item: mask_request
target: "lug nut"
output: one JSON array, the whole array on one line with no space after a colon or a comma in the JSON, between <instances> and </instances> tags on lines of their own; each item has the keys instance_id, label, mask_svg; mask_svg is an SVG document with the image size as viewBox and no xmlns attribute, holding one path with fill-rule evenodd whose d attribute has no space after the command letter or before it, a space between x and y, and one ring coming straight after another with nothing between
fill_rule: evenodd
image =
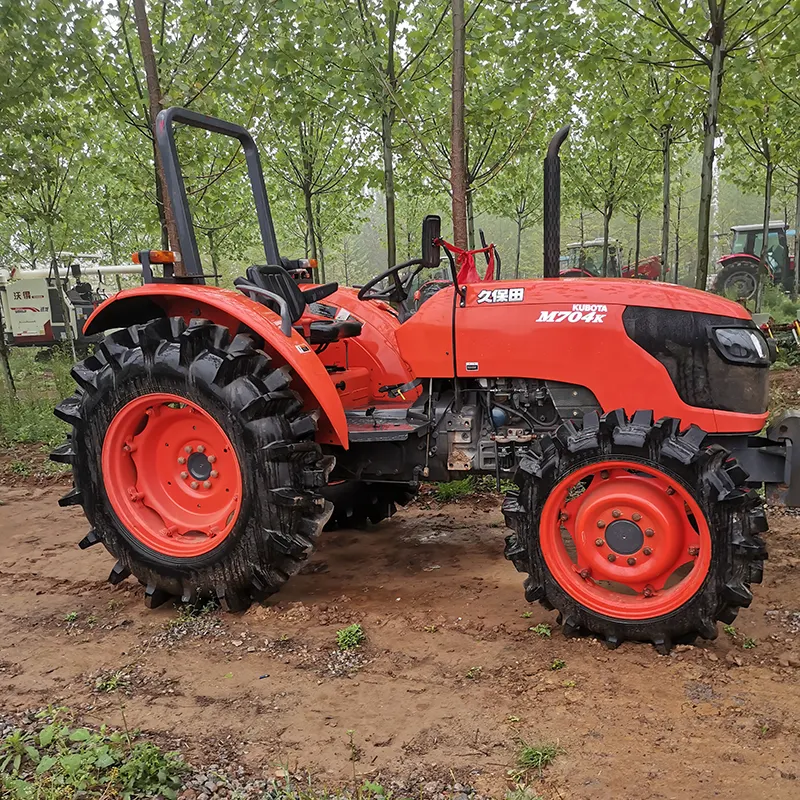
<instances>
[{"instance_id":1,"label":"lug nut","mask_svg":"<svg viewBox=\"0 0 800 800\"><path fill-rule=\"evenodd\" d=\"M209 463L214 463L216 460L216 456L212 455L207 456Z\"/></svg>"},{"instance_id":2,"label":"lug nut","mask_svg":"<svg viewBox=\"0 0 800 800\"><path fill-rule=\"evenodd\" d=\"M218 473L216 470L212 470L210 473L210 477L212 478L216 478L218 477Z\"/></svg>"},{"instance_id":3,"label":"lug nut","mask_svg":"<svg viewBox=\"0 0 800 800\"><path fill-rule=\"evenodd\" d=\"M601 479L605 480L609 478L609 472L606 470L601 470L600 475Z\"/></svg>"},{"instance_id":4,"label":"lug nut","mask_svg":"<svg viewBox=\"0 0 800 800\"><path fill-rule=\"evenodd\" d=\"M667 494L670 495L674 495L675 493L675 489L672 487L668 487L666 491Z\"/></svg>"},{"instance_id":5,"label":"lug nut","mask_svg":"<svg viewBox=\"0 0 800 800\"><path fill-rule=\"evenodd\" d=\"M652 548L646 546L643 550L643 554L646 556L650 556L652 553Z\"/></svg>"},{"instance_id":6,"label":"lug nut","mask_svg":"<svg viewBox=\"0 0 800 800\"><path fill-rule=\"evenodd\" d=\"M655 531L651 528L647 528L645 531L645 536L650 537L654 536Z\"/></svg>"},{"instance_id":7,"label":"lug nut","mask_svg":"<svg viewBox=\"0 0 800 800\"><path fill-rule=\"evenodd\" d=\"M188 478L188 472L184 471L183 470L180 474L180 477L185 480L186 479Z\"/></svg>"},{"instance_id":8,"label":"lug nut","mask_svg":"<svg viewBox=\"0 0 800 800\"><path fill-rule=\"evenodd\" d=\"M190 485L192 489L196 489L199 488L199 483L196 481L192 481Z\"/></svg>"},{"instance_id":9,"label":"lug nut","mask_svg":"<svg viewBox=\"0 0 800 800\"><path fill-rule=\"evenodd\" d=\"M652 597L655 595L655 591L652 586L648 585L644 588L643 592L644 596L648 598Z\"/></svg>"},{"instance_id":10,"label":"lug nut","mask_svg":"<svg viewBox=\"0 0 800 800\"><path fill-rule=\"evenodd\" d=\"M185 464L186 462L186 458L182 456L178 458L178 463L181 464Z\"/></svg>"},{"instance_id":11,"label":"lug nut","mask_svg":"<svg viewBox=\"0 0 800 800\"><path fill-rule=\"evenodd\" d=\"M688 554L691 556L698 556L700 552L700 548L696 546L693 546L688 548Z\"/></svg>"},{"instance_id":12,"label":"lug nut","mask_svg":"<svg viewBox=\"0 0 800 800\"><path fill-rule=\"evenodd\" d=\"M605 541L601 538L599 538L595 540L595 543L598 548L599 547L603 546L604 542Z\"/></svg>"},{"instance_id":13,"label":"lug nut","mask_svg":"<svg viewBox=\"0 0 800 800\"><path fill-rule=\"evenodd\" d=\"M211 488L211 482L207 480L203 482L203 486L206 490L207 489Z\"/></svg>"},{"instance_id":14,"label":"lug nut","mask_svg":"<svg viewBox=\"0 0 800 800\"><path fill-rule=\"evenodd\" d=\"M620 511L616 509L612 511L612 516L616 519L620 517L621 517L621 511Z\"/></svg>"},{"instance_id":15,"label":"lug nut","mask_svg":"<svg viewBox=\"0 0 800 800\"><path fill-rule=\"evenodd\" d=\"M197 448L197 452L202 454L203 453L205 452L205 448L203 445L199 445Z\"/></svg>"},{"instance_id":16,"label":"lug nut","mask_svg":"<svg viewBox=\"0 0 800 800\"><path fill-rule=\"evenodd\" d=\"M606 523L602 520L598 520L597 523L597 527L601 529L605 527L606 525Z\"/></svg>"},{"instance_id":17,"label":"lug nut","mask_svg":"<svg viewBox=\"0 0 800 800\"><path fill-rule=\"evenodd\" d=\"M192 447L188 445L184 447L184 450L187 454L192 452Z\"/></svg>"},{"instance_id":18,"label":"lug nut","mask_svg":"<svg viewBox=\"0 0 800 800\"><path fill-rule=\"evenodd\" d=\"M629 557L627 560L628 565L632 566L636 564L636 558L633 557Z\"/></svg>"},{"instance_id":19,"label":"lug nut","mask_svg":"<svg viewBox=\"0 0 800 800\"><path fill-rule=\"evenodd\" d=\"M590 570L588 568L584 568L580 571L579 575L581 578L585 580L589 578L591 574Z\"/></svg>"},{"instance_id":20,"label":"lug nut","mask_svg":"<svg viewBox=\"0 0 800 800\"><path fill-rule=\"evenodd\" d=\"M616 559L616 555L612 553L608 554L607 558L609 562L614 562Z\"/></svg>"},{"instance_id":21,"label":"lug nut","mask_svg":"<svg viewBox=\"0 0 800 800\"><path fill-rule=\"evenodd\" d=\"M641 514L637 512L632 515L632 519L635 523L636 522L640 521L642 518Z\"/></svg>"},{"instance_id":22,"label":"lug nut","mask_svg":"<svg viewBox=\"0 0 800 800\"><path fill-rule=\"evenodd\" d=\"M567 521L569 518L569 514L563 511L559 513L559 519L562 521Z\"/></svg>"}]
</instances>

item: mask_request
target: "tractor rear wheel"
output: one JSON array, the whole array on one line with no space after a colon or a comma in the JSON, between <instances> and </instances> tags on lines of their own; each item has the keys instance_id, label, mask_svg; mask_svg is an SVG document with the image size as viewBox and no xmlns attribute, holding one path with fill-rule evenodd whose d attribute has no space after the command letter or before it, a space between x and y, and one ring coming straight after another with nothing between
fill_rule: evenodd
<instances>
[{"instance_id":1,"label":"tractor rear wheel","mask_svg":"<svg viewBox=\"0 0 800 800\"><path fill-rule=\"evenodd\" d=\"M70 438L50 457L72 465L74 489L61 500L62 505L81 504L93 529L80 543L81 549L100 542L118 559L109 579L114 585L132 574L145 586L145 601L151 608L174 596L188 602L216 597L227 610L238 610L273 593L303 565L333 507L318 492L326 483L334 458L324 457L314 439L315 419L303 412L300 397L288 388L292 377L287 367L274 369L255 336L243 333L230 338L228 329L197 318L187 326L181 318L165 318L113 332L100 343L96 352L71 371L79 386L75 394L58 405L55 414L73 426Z\"/></svg>"},{"instance_id":2,"label":"tractor rear wheel","mask_svg":"<svg viewBox=\"0 0 800 800\"><path fill-rule=\"evenodd\" d=\"M759 264L749 259L738 259L727 262L717 274L714 281L714 292L734 300L744 299L749 300L755 297L757 289Z\"/></svg>"},{"instance_id":3,"label":"tractor rear wheel","mask_svg":"<svg viewBox=\"0 0 800 800\"><path fill-rule=\"evenodd\" d=\"M334 510L325 530L341 528L363 528L371 524L376 524L393 516L397 510L397 505L403 506L407 504L416 496L419 486L414 483L376 483L361 481L343 481L329 485L321 490L322 495L333 503Z\"/></svg>"},{"instance_id":4,"label":"tractor rear wheel","mask_svg":"<svg viewBox=\"0 0 800 800\"><path fill-rule=\"evenodd\" d=\"M766 549L761 536L768 528L760 497L742 486L748 476L724 448L704 445L706 434L694 425L681 433L679 420L664 418L654 424L651 412L639 411L629 420L621 410L598 416L595 412L585 415L582 427L568 421L521 460L515 479L519 489L507 495L503 508L507 525L515 532L507 538L506 555L525 574L525 598L558 610L565 635L594 634L614 648L625 640L650 641L664 654L675 644L717 637L717 619L729 624L752 600L750 585L761 581Z\"/></svg>"}]
</instances>

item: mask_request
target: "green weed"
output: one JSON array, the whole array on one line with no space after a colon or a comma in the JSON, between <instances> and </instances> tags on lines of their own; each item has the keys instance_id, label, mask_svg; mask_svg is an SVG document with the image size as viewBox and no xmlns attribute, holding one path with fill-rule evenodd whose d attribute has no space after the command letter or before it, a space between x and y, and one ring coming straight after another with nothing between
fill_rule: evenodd
<instances>
[{"instance_id":1,"label":"green weed","mask_svg":"<svg viewBox=\"0 0 800 800\"><path fill-rule=\"evenodd\" d=\"M100 692L109 693L127 690L130 686L130 675L122 670L103 673L95 680L95 689Z\"/></svg>"},{"instance_id":2,"label":"green weed","mask_svg":"<svg viewBox=\"0 0 800 800\"><path fill-rule=\"evenodd\" d=\"M744 640L742 645L744 649L753 649L757 647L757 641L752 638L748 637L744 639Z\"/></svg>"},{"instance_id":3,"label":"green weed","mask_svg":"<svg viewBox=\"0 0 800 800\"><path fill-rule=\"evenodd\" d=\"M360 624L354 623L347 627L339 630L336 635L336 639L339 650L344 651L354 649L360 646L367 637Z\"/></svg>"},{"instance_id":4,"label":"green weed","mask_svg":"<svg viewBox=\"0 0 800 800\"><path fill-rule=\"evenodd\" d=\"M541 776L544 769L552 763L556 756L563 752L557 744L548 743L531 744L519 739L516 762L516 768L512 774L517 782L535 770Z\"/></svg>"},{"instance_id":5,"label":"green weed","mask_svg":"<svg viewBox=\"0 0 800 800\"><path fill-rule=\"evenodd\" d=\"M551 627L545 623L541 623L528 629L543 638L551 638Z\"/></svg>"},{"instance_id":6,"label":"green weed","mask_svg":"<svg viewBox=\"0 0 800 800\"><path fill-rule=\"evenodd\" d=\"M724 633L730 636L735 638L737 634L735 627L732 625L725 625L723 628Z\"/></svg>"},{"instance_id":7,"label":"green weed","mask_svg":"<svg viewBox=\"0 0 800 800\"><path fill-rule=\"evenodd\" d=\"M469 476L461 480L437 484L435 492L435 496L438 501L444 503L452 501L473 495L476 490L476 482L474 476Z\"/></svg>"},{"instance_id":8,"label":"green weed","mask_svg":"<svg viewBox=\"0 0 800 800\"><path fill-rule=\"evenodd\" d=\"M550 669L554 671L560 670L566 667L566 661L559 658L555 658L550 665Z\"/></svg>"},{"instance_id":9,"label":"green weed","mask_svg":"<svg viewBox=\"0 0 800 800\"><path fill-rule=\"evenodd\" d=\"M71 624L75 623L78 619L78 611L71 611L65 615L64 620L66 623Z\"/></svg>"},{"instance_id":10,"label":"green weed","mask_svg":"<svg viewBox=\"0 0 800 800\"><path fill-rule=\"evenodd\" d=\"M477 680L481 676L482 672L482 666L473 666L466 673L465 677L470 680Z\"/></svg>"}]
</instances>

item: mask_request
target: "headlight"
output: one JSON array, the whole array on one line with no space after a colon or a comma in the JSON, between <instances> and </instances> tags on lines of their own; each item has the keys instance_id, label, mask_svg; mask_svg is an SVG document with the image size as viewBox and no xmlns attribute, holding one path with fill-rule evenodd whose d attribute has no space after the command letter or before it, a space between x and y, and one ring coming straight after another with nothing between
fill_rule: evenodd
<instances>
[{"instance_id":1,"label":"headlight","mask_svg":"<svg viewBox=\"0 0 800 800\"><path fill-rule=\"evenodd\" d=\"M760 332L756 329L740 327L742 328L714 328L711 332L712 341L719 354L728 362L736 364L746 364L754 366L768 366L771 362L770 351L766 341Z\"/></svg>"}]
</instances>

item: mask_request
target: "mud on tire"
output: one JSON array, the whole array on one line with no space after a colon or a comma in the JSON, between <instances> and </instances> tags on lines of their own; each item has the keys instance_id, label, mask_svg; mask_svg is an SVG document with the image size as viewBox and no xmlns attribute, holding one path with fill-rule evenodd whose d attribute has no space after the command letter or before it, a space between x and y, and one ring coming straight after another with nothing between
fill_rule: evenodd
<instances>
[{"instance_id":1,"label":"mud on tire","mask_svg":"<svg viewBox=\"0 0 800 800\"><path fill-rule=\"evenodd\" d=\"M705 444L706 434L694 425L681 432L679 420L665 417L654 423L652 412L638 411L629 420L620 409L599 417L595 411L586 415L581 423L566 422L553 435L532 446L520 463L515 478L519 490L508 493L503 506L507 526L514 532L507 538L505 554L520 572L526 573L525 594L529 602L540 601L546 608L558 610L565 635L594 634L614 648L625 640L650 641L664 654L675 644L693 641L698 636L711 640L717 636L716 622L732 623L741 607L748 607L752 599L749 585L761 582L766 549L761 535L769 529L759 494L744 487L747 474L722 446ZM638 464L652 476L664 475L668 492L686 498L685 510L692 504L705 519L711 547L710 559L701 586L678 606L657 616L649 616L646 610L636 618L602 613L575 598L586 599L568 576L559 583L543 555L542 540L549 532L540 528L548 497L572 475L586 474L616 462L628 466L618 474L636 479ZM588 550L608 546L602 535L609 532L587 526ZM644 544L659 542L659 538L644 539ZM692 524L702 531L702 519ZM604 477L613 479L615 473L606 471ZM591 574L575 576L591 581Z\"/></svg>"},{"instance_id":2,"label":"mud on tire","mask_svg":"<svg viewBox=\"0 0 800 800\"><path fill-rule=\"evenodd\" d=\"M227 329L198 318L187 326L181 318L165 318L113 332L99 344L96 353L74 367L72 374L78 384L77 392L58 405L55 414L73 427L69 439L50 456L53 460L72 465L74 488L59 502L63 506L81 504L93 530L79 543L82 549L101 542L118 560L108 580L115 584L132 574L146 586L145 602L153 607L174 596L187 602L216 597L227 610L238 610L277 591L305 562L333 508L318 492L326 484L334 459L323 456L314 440L316 420L304 412L298 395L289 388L291 374L287 366L274 370L258 336L244 332L231 337ZM229 533L205 553L182 558L150 547L122 523L109 498L102 471L103 442L110 424L127 403L150 393L167 393L184 398L218 424L233 447L241 475L241 503Z\"/></svg>"}]
</instances>

